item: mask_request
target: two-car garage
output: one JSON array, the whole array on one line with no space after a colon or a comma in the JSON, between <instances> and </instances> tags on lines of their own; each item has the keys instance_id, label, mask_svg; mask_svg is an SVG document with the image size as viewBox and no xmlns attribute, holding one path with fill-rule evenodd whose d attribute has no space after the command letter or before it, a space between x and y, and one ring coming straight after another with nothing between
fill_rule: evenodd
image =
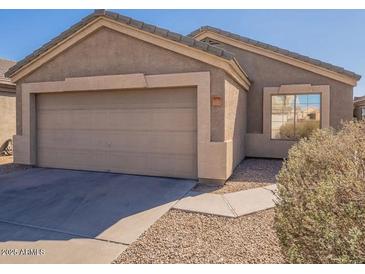
<instances>
[{"instance_id":1,"label":"two-car garage","mask_svg":"<svg viewBox=\"0 0 365 274\"><path fill-rule=\"evenodd\" d=\"M196 88L189 87L179 88L143 89L135 89L115 91L103 91L48 93L37 94L36 98L37 112L37 131L37 166L49 167L118 172L146 175L188 178L197 178L197 137Z\"/></svg>"},{"instance_id":2,"label":"two-car garage","mask_svg":"<svg viewBox=\"0 0 365 274\"><path fill-rule=\"evenodd\" d=\"M249 89L250 81L231 53L199 41L146 24L136 25L134 21L124 21L118 14L98 11L87 17L12 67L7 74L17 86L17 125L14 139L14 159L15 163L51 168L71 169L193 179L204 181L224 182L244 156L246 93Z\"/></svg>"}]
</instances>

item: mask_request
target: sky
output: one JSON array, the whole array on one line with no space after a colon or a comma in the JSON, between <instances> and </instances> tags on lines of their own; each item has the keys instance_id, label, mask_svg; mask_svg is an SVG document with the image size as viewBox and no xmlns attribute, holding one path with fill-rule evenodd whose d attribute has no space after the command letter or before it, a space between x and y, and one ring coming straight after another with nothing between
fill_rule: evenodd
<instances>
[{"instance_id":1,"label":"sky","mask_svg":"<svg viewBox=\"0 0 365 274\"><path fill-rule=\"evenodd\" d=\"M276 46L343 67L365 77L365 10L112 10L127 16L183 34L188 34L201 26L208 25L216 27ZM93 11L94 10L0 10L0 24L1 28L0 49L0 58L18 61L44 44ZM354 90L354 96L360 96L365 95L365 79L362 79Z\"/></svg>"}]
</instances>

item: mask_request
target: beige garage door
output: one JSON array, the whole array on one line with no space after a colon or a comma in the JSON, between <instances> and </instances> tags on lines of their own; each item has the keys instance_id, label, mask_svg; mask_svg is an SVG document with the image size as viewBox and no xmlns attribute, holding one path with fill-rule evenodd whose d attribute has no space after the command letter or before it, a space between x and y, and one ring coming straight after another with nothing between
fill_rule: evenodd
<instances>
[{"instance_id":1,"label":"beige garage door","mask_svg":"<svg viewBox=\"0 0 365 274\"><path fill-rule=\"evenodd\" d=\"M197 178L197 167L196 92L195 88L176 88L174 89L155 89L112 91L75 92L53 94L49 93L37 95L37 160L39 166L72 169L119 172L133 174L187 178Z\"/></svg>"}]
</instances>

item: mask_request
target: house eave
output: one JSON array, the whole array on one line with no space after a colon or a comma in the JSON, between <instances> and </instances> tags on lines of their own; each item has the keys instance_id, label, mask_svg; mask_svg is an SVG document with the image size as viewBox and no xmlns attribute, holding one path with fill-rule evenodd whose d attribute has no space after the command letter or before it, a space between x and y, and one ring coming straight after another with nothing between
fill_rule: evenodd
<instances>
[{"instance_id":1,"label":"house eave","mask_svg":"<svg viewBox=\"0 0 365 274\"><path fill-rule=\"evenodd\" d=\"M145 41L200 61L222 69L229 74L248 92L251 83L246 74L232 56L226 57L222 51L223 58L207 51L202 50L190 46L178 41L174 41L169 38L149 32L135 26L131 26L103 13L98 13L93 18L73 32L62 39L54 38L58 42L43 51L39 50L34 53L35 56L31 56L30 60L18 67L9 70L6 74L14 83L26 76L46 62L53 58L86 36L102 27L106 27ZM212 46L210 50L216 50ZM221 51L221 49L216 49Z\"/></svg>"},{"instance_id":2,"label":"house eave","mask_svg":"<svg viewBox=\"0 0 365 274\"><path fill-rule=\"evenodd\" d=\"M353 77L319 66L282 54L279 52L277 52L250 44L218 33L214 31L208 30L203 30L193 35L194 39L202 40L208 38L245 50L291 65L335 80L352 86L356 86L361 77L359 74Z\"/></svg>"}]
</instances>

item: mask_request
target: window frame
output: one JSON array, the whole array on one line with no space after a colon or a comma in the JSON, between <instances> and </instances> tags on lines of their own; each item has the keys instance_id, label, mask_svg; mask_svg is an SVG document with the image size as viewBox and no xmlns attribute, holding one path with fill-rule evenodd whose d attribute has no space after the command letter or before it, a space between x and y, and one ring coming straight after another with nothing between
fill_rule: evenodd
<instances>
[{"instance_id":1,"label":"window frame","mask_svg":"<svg viewBox=\"0 0 365 274\"><path fill-rule=\"evenodd\" d=\"M365 106L361 106L363 107L360 107L361 115L361 120L365 120Z\"/></svg>"},{"instance_id":2,"label":"window frame","mask_svg":"<svg viewBox=\"0 0 365 274\"><path fill-rule=\"evenodd\" d=\"M284 84L279 86L269 86L263 87L262 110L262 130L263 138L269 142L277 142L278 148L272 148L276 150L283 146L279 143L288 143L292 144L298 141L294 139L272 139L271 136L271 95L287 95L303 94L307 95L312 94L321 94L321 102L320 106L321 110L321 128L330 128L331 104L331 90L329 85L296 84Z\"/></svg>"},{"instance_id":3,"label":"window frame","mask_svg":"<svg viewBox=\"0 0 365 274\"><path fill-rule=\"evenodd\" d=\"M322 93L318 92L303 92L293 93L287 92L289 93L275 94L271 94L270 97L270 140L281 141L297 141L301 138L292 138L288 139L278 138L272 138L272 100L273 96L294 96L294 133L295 135L296 117L296 105L297 105L296 101L296 97L302 95L319 95L320 97L319 109L320 111L319 129L323 128L322 127Z\"/></svg>"}]
</instances>

